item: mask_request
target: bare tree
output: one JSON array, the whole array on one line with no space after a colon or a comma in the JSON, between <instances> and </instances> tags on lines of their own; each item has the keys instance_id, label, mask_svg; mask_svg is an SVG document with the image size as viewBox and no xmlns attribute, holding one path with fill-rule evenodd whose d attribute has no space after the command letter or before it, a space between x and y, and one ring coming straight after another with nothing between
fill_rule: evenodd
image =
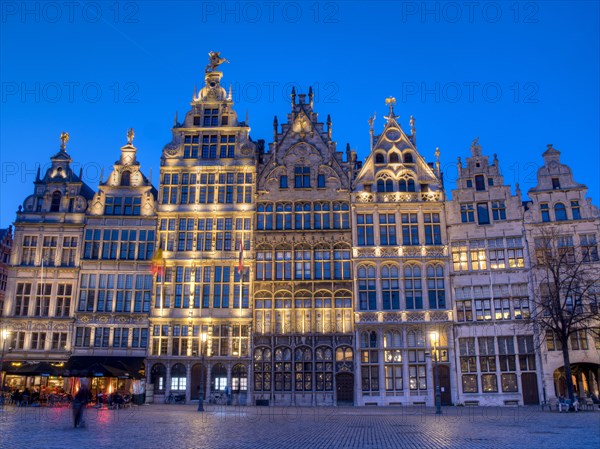
<instances>
[{"instance_id":1,"label":"bare tree","mask_svg":"<svg viewBox=\"0 0 600 449\"><path fill-rule=\"evenodd\" d=\"M598 303L600 296L600 266L596 247L592 250L582 248L576 248L573 243L573 235L562 234L560 228L549 226L538 228L535 237L535 257L532 263L535 295L533 299L534 313L532 318L543 338L547 332L552 332L562 348L562 352L568 397L574 401L574 388L571 375L569 341L574 334L576 339L580 331L597 337L600 318Z\"/></svg>"}]
</instances>

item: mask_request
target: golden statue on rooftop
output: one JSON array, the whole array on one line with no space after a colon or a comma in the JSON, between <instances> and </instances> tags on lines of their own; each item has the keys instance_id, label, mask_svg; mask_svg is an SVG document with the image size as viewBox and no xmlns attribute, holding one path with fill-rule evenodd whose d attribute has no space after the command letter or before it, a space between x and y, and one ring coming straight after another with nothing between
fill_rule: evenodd
<instances>
[{"instance_id":1,"label":"golden statue on rooftop","mask_svg":"<svg viewBox=\"0 0 600 449\"><path fill-rule=\"evenodd\" d=\"M60 136L61 144L61 150L65 150L66 148L66 144L68 143L69 139L69 135L68 133L63 131Z\"/></svg>"},{"instance_id":2,"label":"golden statue on rooftop","mask_svg":"<svg viewBox=\"0 0 600 449\"><path fill-rule=\"evenodd\" d=\"M220 65L226 62L229 63L229 61L225 58L221 58L220 56L220 52L212 52L212 51L208 53L209 58L209 62L205 70L206 73L215 71L216 68Z\"/></svg>"},{"instance_id":3,"label":"golden statue on rooftop","mask_svg":"<svg viewBox=\"0 0 600 449\"><path fill-rule=\"evenodd\" d=\"M127 136L128 144L131 145L132 145L133 140L135 135L134 130L133 128L129 128L127 132Z\"/></svg>"}]
</instances>

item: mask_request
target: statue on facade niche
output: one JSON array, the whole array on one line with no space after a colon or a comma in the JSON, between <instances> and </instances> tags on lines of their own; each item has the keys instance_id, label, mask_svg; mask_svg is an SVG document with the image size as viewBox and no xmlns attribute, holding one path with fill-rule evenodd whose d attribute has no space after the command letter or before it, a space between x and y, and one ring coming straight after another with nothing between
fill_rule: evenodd
<instances>
[{"instance_id":1,"label":"statue on facade niche","mask_svg":"<svg viewBox=\"0 0 600 449\"><path fill-rule=\"evenodd\" d=\"M212 51L208 53L209 58L209 62L205 70L206 73L215 71L216 68L220 65L225 62L229 63L229 61L225 58L221 58L220 56L220 52L212 52Z\"/></svg>"}]
</instances>

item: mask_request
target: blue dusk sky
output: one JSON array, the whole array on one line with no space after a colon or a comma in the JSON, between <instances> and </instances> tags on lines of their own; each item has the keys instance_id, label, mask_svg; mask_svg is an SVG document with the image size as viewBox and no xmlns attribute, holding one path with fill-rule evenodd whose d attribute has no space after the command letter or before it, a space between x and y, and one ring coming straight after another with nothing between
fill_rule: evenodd
<instances>
[{"instance_id":1,"label":"blue dusk sky","mask_svg":"<svg viewBox=\"0 0 600 449\"><path fill-rule=\"evenodd\" d=\"M478 135L485 154L497 153L506 184L519 184L524 195L536 182L535 174L549 142L562 152L562 161L572 167L576 181L587 184L595 205L599 205L599 54L599 5L597 1L451 2L390 1L282 2L109 1L105 2L2 2L0 69L2 92L0 121L0 228L12 223L19 204L31 194L37 166L47 167L50 156L58 151L60 131L70 132L69 150L77 172L82 167L85 181L96 191L102 166L107 177L131 126L136 130L135 144L144 173L157 185L161 150L170 140L175 111L181 117L187 112L195 84L202 87L208 51L218 51L231 62L222 66L224 85L233 87L236 112L242 121L248 113L252 139L272 140L274 114L282 124L288 111L291 86L304 93L311 84L315 91L315 109L323 122L330 113L338 149L344 151L347 141L363 161L369 154L368 119L376 111L375 132L382 130L388 95L396 98L395 112L406 130L411 114L416 118L418 151L430 162L438 146L448 192L454 187L457 157L469 157L470 142Z\"/></svg>"}]
</instances>

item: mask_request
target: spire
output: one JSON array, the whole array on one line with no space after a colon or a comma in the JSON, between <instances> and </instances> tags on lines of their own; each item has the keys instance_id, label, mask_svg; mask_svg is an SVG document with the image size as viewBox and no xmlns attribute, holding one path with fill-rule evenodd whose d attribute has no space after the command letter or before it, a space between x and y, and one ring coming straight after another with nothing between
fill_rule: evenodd
<instances>
[{"instance_id":1,"label":"spire","mask_svg":"<svg viewBox=\"0 0 600 449\"><path fill-rule=\"evenodd\" d=\"M313 107L313 98L314 98L312 86L309 86L308 97L309 99L309 103L312 110Z\"/></svg>"},{"instance_id":2,"label":"spire","mask_svg":"<svg viewBox=\"0 0 600 449\"><path fill-rule=\"evenodd\" d=\"M416 134L415 119L411 114L410 119L410 130L412 138L413 145L417 146L416 145Z\"/></svg>"},{"instance_id":3,"label":"spire","mask_svg":"<svg viewBox=\"0 0 600 449\"><path fill-rule=\"evenodd\" d=\"M228 93L227 100L231 101L232 99L232 84L230 84Z\"/></svg>"},{"instance_id":4,"label":"spire","mask_svg":"<svg viewBox=\"0 0 600 449\"><path fill-rule=\"evenodd\" d=\"M40 172L41 168L38 164L38 166L36 174L36 181L39 181L40 179Z\"/></svg>"},{"instance_id":5,"label":"spire","mask_svg":"<svg viewBox=\"0 0 600 449\"><path fill-rule=\"evenodd\" d=\"M191 100L195 101L197 98L198 97L197 92L197 86L195 83L194 86L193 99Z\"/></svg>"},{"instance_id":6,"label":"spire","mask_svg":"<svg viewBox=\"0 0 600 449\"><path fill-rule=\"evenodd\" d=\"M296 98L296 95L295 86L292 86L291 96L292 108L295 104Z\"/></svg>"},{"instance_id":7,"label":"spire","mask_svg":"<svg viewBox=\"0 0 600 449\"><path fill-rule=\"evenodd\" d=\"M278 121L277 116L274 116L273 124L274 132L274 139L275 143L277 141L278 127Z\"/></svg>"},{"instance_id":8,"label":"spire","mask_svg":"<svg viewBox=\"0 0 600 449\"><path fill-rule=\"evenodd\" d=\"M103 183L104 167L104 166L101 167L100 178L99 183L101 184Z\"/></svg>"},{"instance_id":9,"label":"spire","mask_svg":"<svg viewBox=\"0 0 600 449\"><path fill-rule=\"evenodd\" d=\"M332 121L330 115L328 114L327 118L328 136L329 140L333 139L332 138Z\"/></svg>"},{"instance_id":10,"label":"spire","mask_svg":"<svg viewBox=\"0 0 600 449\"><path fill-rule=\"evenodd\" d=\"M178 113L176 110L174 117L173 127L176 128L178 125Z\"/></svg>"}]
</instances>

